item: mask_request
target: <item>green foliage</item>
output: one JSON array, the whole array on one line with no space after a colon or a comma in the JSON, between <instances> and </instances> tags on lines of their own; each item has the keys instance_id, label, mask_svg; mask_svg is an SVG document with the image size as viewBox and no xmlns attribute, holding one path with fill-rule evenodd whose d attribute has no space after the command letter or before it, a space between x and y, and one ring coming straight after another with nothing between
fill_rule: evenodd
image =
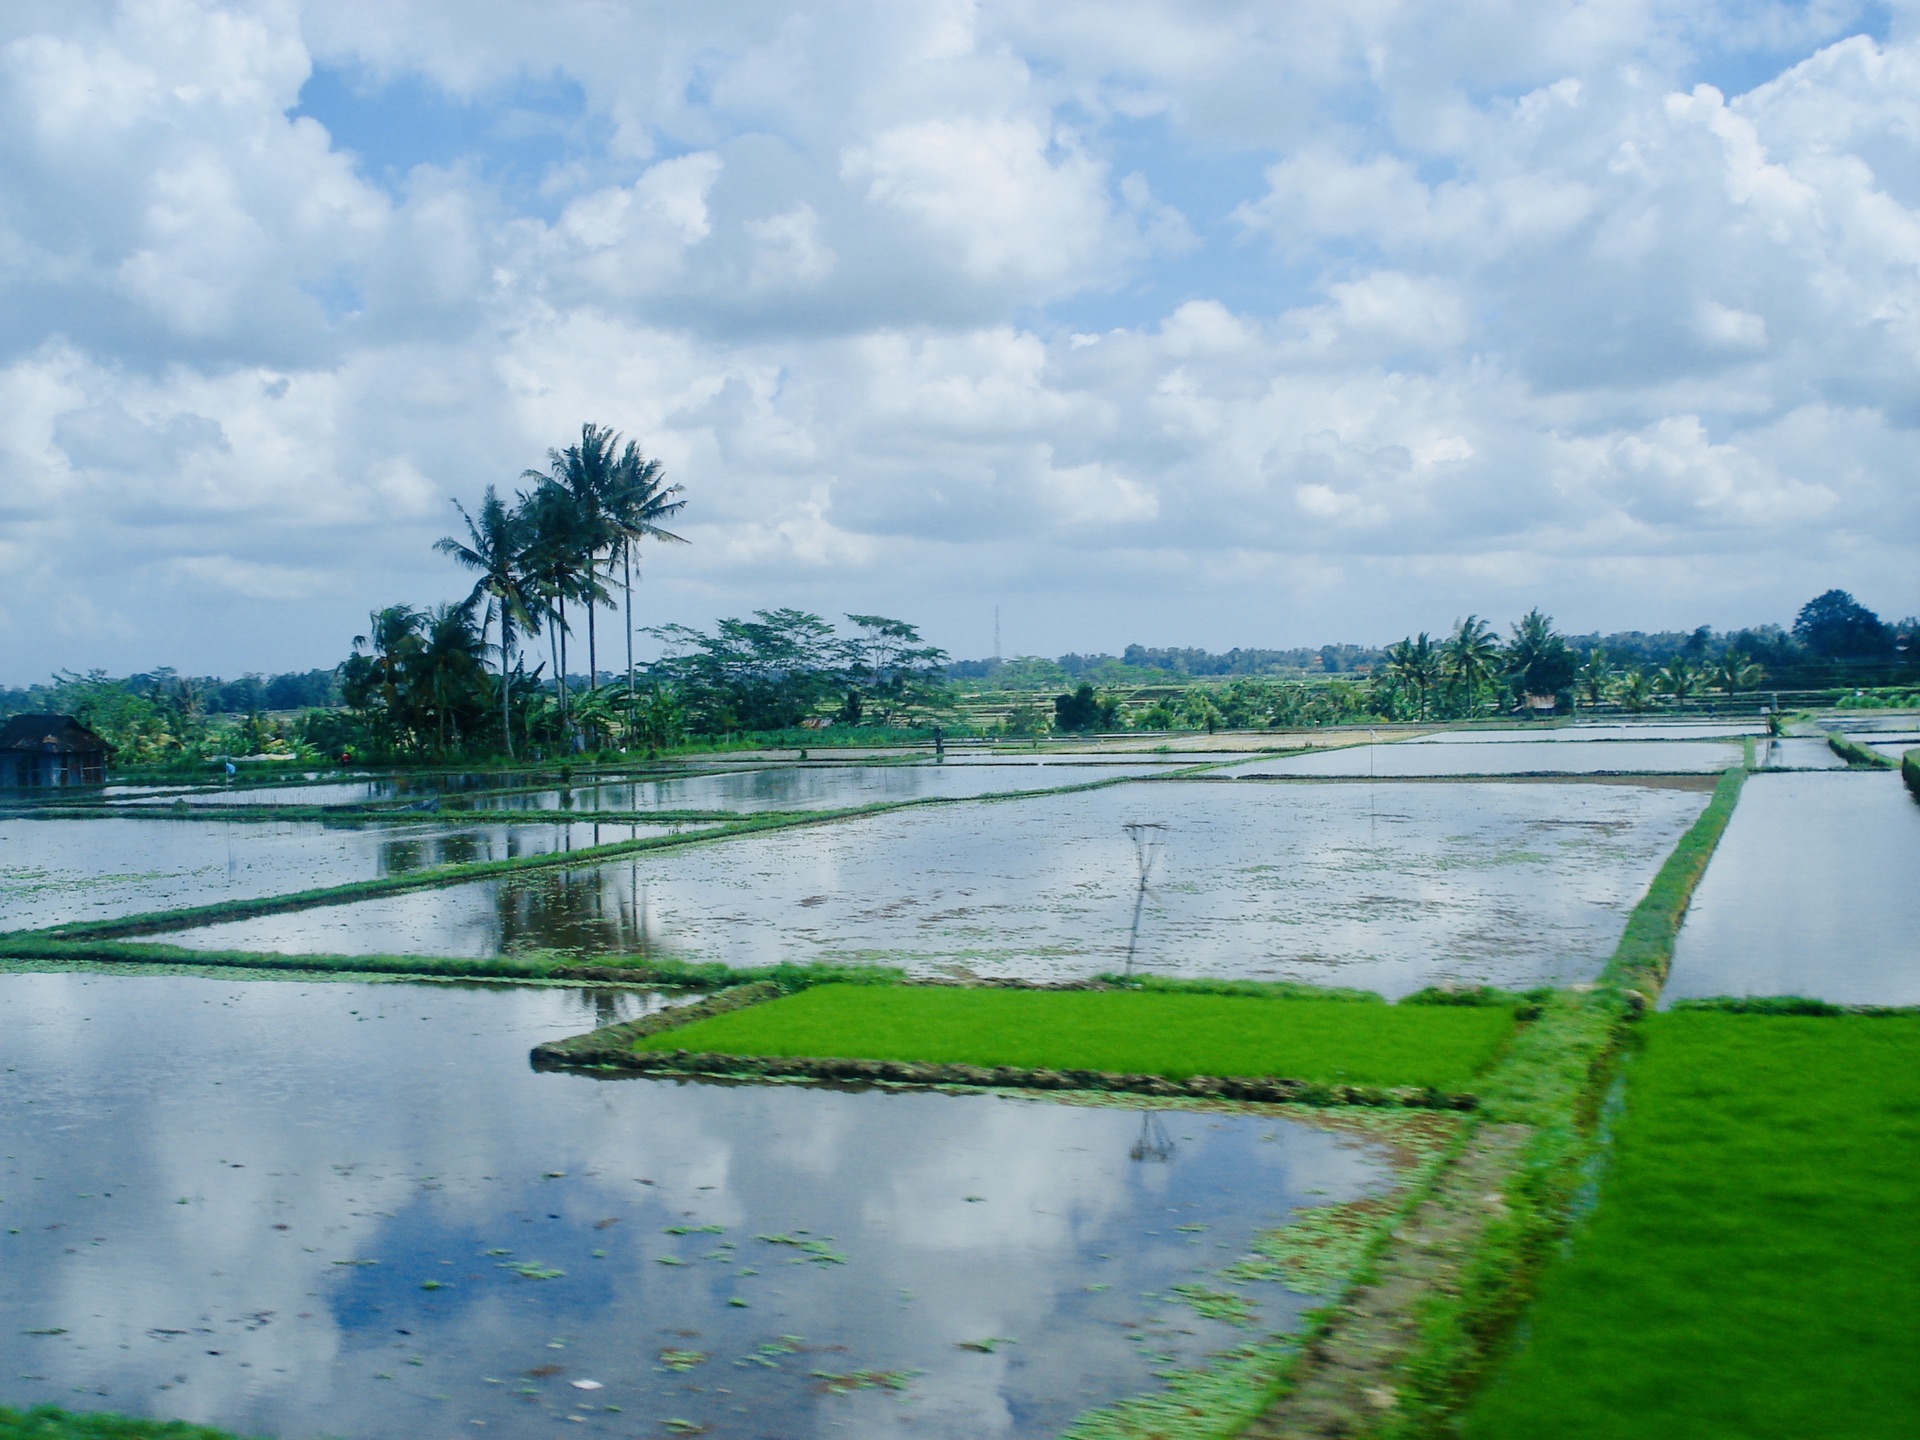
<instances>
[{"instance_id":1,"label":"green foliage","mask_svg":"<svg viewBox=\"0 0 1920 1440\"><path fill-rule=\"evenodd\" d=\"M1920 749L1904 751L1901 762L1901 773L1905 784L1916 800L1920 800Z\"/></svg>"},{"instance_id":2,"label":"green foliage","mask_svg":"<svg viewBox=\"0 0 1920 1440\"><path fill-rule=\"evenodd\" d=\"M1798 613L1793 626L1793 634L1818 656L1831 659L1860 659L1879 658L1892 650L1894 634L1874 612L1861 605L1846 590L1832 589L1807 602Z\"/></svg>"},{"instance_id":3,"label":"green foliage","mask_svg":"<svg viewBox=\"0 0 1920 1440\"><path fill-rule=\"evenodd\" d=\"M0 1406L0 1440L233 1440L227 1433L185 1422L139 1419L108 1413L77 1413L45 1405L24 1412Z\"/></svg>"},{"instance_id":4,"label":"green foliage","mask_svg":"<svg viewBox=\"0 0 1920 1440\"><path fill-rule=\"evenodd\" d=\"M1579 658L1563 637L1552 629L1552 619L1535 608L1514 625L1505 653L1506 676L1517 701L1530 696L1563 696L1570 693L1579 665Z\"/></svg>"},{"instance_id":5,"label":"green foliage","mask_svg":"<svg viewBox=\"0 0 1920 1440\"><path fill-rule=\"evenodd\" d=\"M1912 1362L1912 1337L1920 1328L1920 1260L1907 1227L1891 1220L1920 1211L1920 1177L1910 1160L1920 1149L1920 1017L1883 1019L1749 1016L1681 1011L1647 1018L1644 1051L1629 1069L1625 1112L1615 1129L1595 1212L1575 1235L1570 1255L1546 1277L1524 1341L1471 1409L1465 1433L1481 1440L1510 1436L1661 1437L1738 1440L1759 1436L1887 1437L1910 1435L1920 1407L1920 1367Z\"/></svg>"},{"instance_id":6,"label":"green foliage","mask_svg":"<svg viewBox=\"0 0 1920 1440\"><path fill-rule=\"evenodd\" d=\"M1186 1078L1196 1075L1293 1078L1362 1085L1463 1088L1514 1030L1513 1013L1499 1008L1397 1007L1151 991L1063 991L943 987L846 987L830 985L646 1038L638 1049L1104 1071Z\"/></svg>"},{"instance_id":7,"label":"green foliage","mask_svg":"<svg viewBox=\"0 0 1920 1440\"><path fill-rule=\"evenodd\" d=\"M1897 764L1894 760L1869 747L1837 733L1828 735L1829 748L1851 767L1875 769L1892 769Z\"/></svg>"},{"instance_id":8,"label":"green foliage","mask_svg":"<svg viewBox=\"0 0 1920 1440\"><path fill-rule=\"evenodd\" d=\"M1096 695L1092 684L1082 683L1072 692L1057 696L1054 701L1053 729L1060 733L1083 733L1116 729L1119 724L1120 703L1117 697Z\"/></svg>"},{"instance_id":9,"label":"green foliage","mask_svg":"<svg viewBox=\"0 0 1920 1440\"><path fill-rule=\"evenodd\" d=\"M1920 709L1920 688L1906 687L1883 687L1871 689L1864 689L1839 697L1835 707L1843 710Z\"/></svg>"}]
</instances>

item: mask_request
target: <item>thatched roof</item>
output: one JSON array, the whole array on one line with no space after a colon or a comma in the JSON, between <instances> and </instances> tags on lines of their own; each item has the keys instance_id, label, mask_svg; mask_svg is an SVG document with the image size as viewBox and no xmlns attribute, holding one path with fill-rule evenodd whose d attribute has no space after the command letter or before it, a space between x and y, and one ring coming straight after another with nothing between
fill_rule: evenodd
<instances>
[{"instance_id":1,"label":"thatched roof","mask_svg":"<svg viewBox=\"0 0 1920 1440\"><path fill-rule=\"evenodd\" d=\"M0 751L43 753L110 753L113 747L70 715L19 714L0 724Z\"/></svg>"}]
</instances>

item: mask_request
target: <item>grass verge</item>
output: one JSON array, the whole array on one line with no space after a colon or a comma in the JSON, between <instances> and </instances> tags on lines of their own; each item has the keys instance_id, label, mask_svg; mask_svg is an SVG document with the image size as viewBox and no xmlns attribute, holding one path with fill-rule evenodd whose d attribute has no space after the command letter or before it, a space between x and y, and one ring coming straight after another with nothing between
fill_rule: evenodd
<instances>
[{"instance_id":1,"label":"grass verge","mask_svg":"<svg viewBox=\"0 0 1920 1440\"><path fill-rule=\"evenodd\" d=\"M1920 1017L1797 1016L1678 1011L1647 1018L1597 1206L1569 1256L1544 1278L1526 1339L1468 1411L1466 1433L1477 1440L1543 1436L1625 1440L1683 1435L1699 1440L1777 1436L1890 1437L1911 1435L1920 1412L1920 1375L1912 1340L1920 1330L1920 1251L1896 1217L1920 1213L1920 1065Z\"/></svg>"},{"instance_id":2,"label":"grass verge","mask_svg":"<svg viewBox=\"0 0 1920 1440\"><path fill-rule=\"evenodd\" d=\"M1738 802L1746 772L1737 768L1724 772L1703 812L1676 845L1635 909L1597 985L1589 992L1556 991L1544 1000L1538 1020L1520 1029L1497 1063L1478 1082L1477 1124L1524 1124L1531 1132L1502 1193L1503 1201L1456 1286L1427 1293L1415 1308L1417 1340L1400 1372L1395 1406L1382 1417L1373 1434L1398 1440L1442 1434L1472 1394L1524 1309L1555 1253L1583 1185L1590 1183L1600 1109L1631 1020L1651 1003L1671 963L1673 944L1693 893Z\"/></svg>"},{"instance_id":3,"label":"grass verge","mask_svg":"<svg viewBox=\"0 0 1920 1440\"><path fill-rule=\"evenodd\" d=\"M1828 739L1830 748L1852 768L1893 769L1897 763L1892 759L1869 747L1838 734L1830 733Z\"/></svg>"},{"instance_id":4,"label":"grass verge","mask_svg":"<svg viewBox=\"0 0 1920 1440\"><path fill-rule=\"evenodd\" d=\"M1159 1075L1180 1081L1196 1076L1279 1076L1343 1084L1464 1090L1515 1029L1514 1010L1503 1006L1388 1006L1166 991L972 989L940 986L821 986L640 1038L636 1051L683 1050L749 1056L808 1057Z\"/></svg>"},{"instance_id":5,"label":"grass verge","mask_svg":"<svg viewBox=\"0 0 1920 1440\"><path fill-rule=\"evenodd\" d=\"M234 1440L228 1433L184 1422L147 1420L106 1413L78 1413L47 1406L21 1411L0 1406L0 1440Z\"/></svg>"},{"instance_id":6,"label":"grass verge","mask_svg":"<svg viewBox=\"0 0 1920 1440\"><path fill-rule=\"evenodd\" d=\"M1900 768L1903 780L1910 792L1916 799L1920 801L1920 748L1903 752Z\"/></svg>"}]
</instances>

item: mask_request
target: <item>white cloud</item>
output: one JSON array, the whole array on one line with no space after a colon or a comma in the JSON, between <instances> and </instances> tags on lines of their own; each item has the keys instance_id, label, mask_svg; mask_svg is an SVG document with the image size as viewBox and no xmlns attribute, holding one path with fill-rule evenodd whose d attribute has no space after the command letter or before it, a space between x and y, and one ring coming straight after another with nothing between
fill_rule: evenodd
<instances>
[{"instance_id":1,"label":"white cloud","mask_svg":"<svg viewBox=\"0 0 1920 1440\"><path fill-rule=\"evenodd\" d=\"M65 664L302 667L334 659L368 607L454 591L428 544L452 519L446 497L504 486L589 418L633 433L688 487L690 548L647 558L648 618L693 621L773 603L909 614L958 652L983 651L995 600L1050 617L1025 648L1370 638L1535 601L1581 625L1779 620L1813 591L1842 582L1885 610L1911 611L1920 513L1910 462L1920 344L1920 47L1901 31L1873 39L1849 8L1610 0L1515 7L1059 5L584 7L533 12L498 0L236 4L199 0L103 3L0 15L0 630L17 681ZM294 108L315 66L344 67L399 161L373 161ZM432 92L472 132L465 153L409 156L407 97ZM53 615L93 617L56 643L41 640Z\"/></svg>"}]
</instances>

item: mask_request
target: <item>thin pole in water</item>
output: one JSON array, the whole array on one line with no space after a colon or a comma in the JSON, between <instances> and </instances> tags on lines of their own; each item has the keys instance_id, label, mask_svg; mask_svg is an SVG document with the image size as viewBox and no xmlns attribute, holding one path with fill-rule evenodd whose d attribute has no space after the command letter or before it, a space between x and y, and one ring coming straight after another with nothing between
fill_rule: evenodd
<instances>
[{"instance_id":1,"label":"thin pole in water","mask_svg":"<svg viewBox=\"0 0 1920 1440\"><path fill-rule=\"evenodd\" d=\"M1376 732L1369 726L1370 743L1369 748L1369 832L1370 846L1376 844L1375 821L1375 747L1378 742Z\"/></svg>"},{"instance_id":2,"label":"thin pole in water","mask_svg":"<svg viewBox=\"0 0 1920 1440\"><path fill-rule=\"evenodd\" d=\"M1157 822L1126 822L1123 827L1133 841L1136 854L1138 878L1124 974L1130 976L1135 962L1139 929L1150 876L1167 828L1165 824Z\"/></svg>"}]
</instances>

